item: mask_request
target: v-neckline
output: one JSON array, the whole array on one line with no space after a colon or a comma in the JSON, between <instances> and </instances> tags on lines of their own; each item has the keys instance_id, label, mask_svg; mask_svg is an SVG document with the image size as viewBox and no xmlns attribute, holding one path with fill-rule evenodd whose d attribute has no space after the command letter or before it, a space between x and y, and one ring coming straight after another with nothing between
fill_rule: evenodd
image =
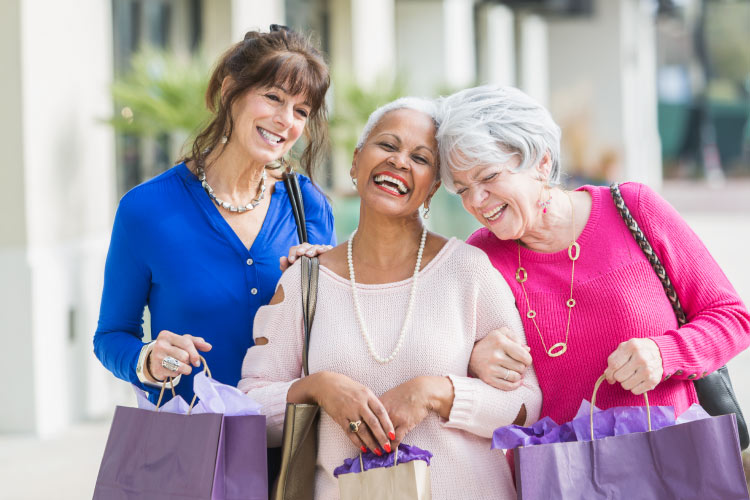
<instances>
[{"instance_id":1,"label":"v-neckline","mask_svg":"<svg viewBox=\"0 0 750 500\"><path fill-rule=\"evenodd\" d=\"M270 197L269 205L258 232L249 248L244 244L239 236L219 211L219 207L209 198L195 174L187 168L186 164L183 163L179 165L183 170L184 177L187 179L198 202L214 225L224 237L243 258L252 254L254 248L259 240L264 240L266 236L269 214L277 209L278 201L280 191L279 187L283 185L283 181L278 181L274 182L273 192Z\"/></svg>"}]
</instances>

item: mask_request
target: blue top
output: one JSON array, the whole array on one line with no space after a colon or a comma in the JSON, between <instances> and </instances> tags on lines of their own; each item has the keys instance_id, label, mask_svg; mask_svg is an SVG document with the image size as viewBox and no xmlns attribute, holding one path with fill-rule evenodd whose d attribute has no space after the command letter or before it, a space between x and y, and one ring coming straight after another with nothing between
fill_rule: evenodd
<instances>
[{"instance_id":1,"label":"blue top","mask_svg":"<svg viewBox=\"0 0 750 500\"><path fill-rule=\"evenodd\" d=\"M151 329L154 338L163 330L202 337L212 345L212 350L203 354L215 379L235 386L241 378L241 366L247 349L253 345L253 321L258 308L270 301L280 276L279 257L287 254L290 247L299 243L292 208L283 181L276 182L268 211L258 234L249 251L219 212L193 173L182 163L131 190L121 199L116 215L105 269L103 293L97 330L94 337L94 352L104 366L118 377L147 389L154 401L159 391L138 382L135 370L142 343L144 306L148 305L151 315ZM305 176L299 175L310 243L335 245L334 221L331 208L325 197ZM192 395L192 375L183 378L175 390L189 402Z\"/></svg>"}]
</instances>

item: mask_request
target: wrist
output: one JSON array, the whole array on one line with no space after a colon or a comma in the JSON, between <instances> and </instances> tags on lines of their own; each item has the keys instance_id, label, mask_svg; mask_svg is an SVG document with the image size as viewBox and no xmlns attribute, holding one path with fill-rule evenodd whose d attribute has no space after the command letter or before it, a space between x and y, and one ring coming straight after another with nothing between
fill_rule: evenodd
<instances>
[{"instance_id":1,"label":"wrist","mask_svg":"<svg viewBox=\"0 0 750 500\"><path fill-rule=\"evenodd\" d=\"M444 419L448 419L452 408L454 396L454 392L452 383L448 377L442 376L422 376L417 379L422 392L426 398L428 409L435 412Z\"/></svg>"}]
</instances>

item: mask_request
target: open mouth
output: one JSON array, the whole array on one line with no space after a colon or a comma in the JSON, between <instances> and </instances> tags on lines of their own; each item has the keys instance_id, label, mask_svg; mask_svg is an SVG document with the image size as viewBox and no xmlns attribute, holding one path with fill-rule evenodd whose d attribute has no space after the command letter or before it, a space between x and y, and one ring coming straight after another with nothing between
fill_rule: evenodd
<instances>
[{"instance_id":1,"label":"open mouth","mask_svg":"<svg viewBox=\"0 0 750 500\"><path fill-rule=\"evenodd\" d=\"M375 184L381 188L398 196L406 195L410 190L405 180L390 174L385 173L376 175L373 180L374 180Z\"/></svg>"},{"instance_id":2,"label":"open mouth","mask_svg":"<svg viewBox=\"0 0 750 500\"><path fill-rule=\"evenodd\" d=\"M487 212L482 213L483 217L491 222L496 220L500 218L508 204L499 205Z\"/></svg>"},{"instance_id":3,"label":"open mouth","mask_svg":"<svg viewBox=\"0 0 750 500\"><path fill-rule=\"evenodd\" d=\"M267 142L272 145L278 145L286 140L282 137L272 133L258 126L257 129L262 138Z\"/></svg>"}]
</instances>

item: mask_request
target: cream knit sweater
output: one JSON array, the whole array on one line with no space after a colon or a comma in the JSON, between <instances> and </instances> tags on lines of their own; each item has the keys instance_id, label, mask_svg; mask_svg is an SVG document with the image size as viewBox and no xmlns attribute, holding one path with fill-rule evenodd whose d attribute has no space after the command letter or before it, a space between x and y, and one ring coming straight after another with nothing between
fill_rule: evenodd
<instances>
[{"instance_id":1,"label":"cream knit sweater","mask_svg":"<svg viewBox=\"0 0 750 500\"><path fill-rule=\"evenodd\" d=\"M502 392L466 375L473 344L495 328L507 326L517 333L524 331L509 287L482 251L452 238L421 272L410 326L398 355L391 363L381 365L370 357L355 317L350 282L321 265L317 309L311 334L309 372L331 371L347 375L379 395L404 382L421 375L448 376L452 381L455 395L452 410L447 421L432 413L405 437L404 442L433 452L431 474L433 499L516 499L509 468L502 452L490 450L490 438L494 429L514 422L522 403L526 405L528 425L537 419L541 408L541 394L533 368L527 371L523 387L511 392ZM303 325L300 284L300 266L296 262L280 279L285 297L281 303L260 308L255 319L253 336L269 338L268 345L250 347L244 360L239 388L262 405L262 413L267 416L269 446L280 445L288 387L302 374ZM382 356L389 355L399 336L411 289L412 278L394 283L357 286L363 316L377 352ZM319 444L315 499L338 499L338 484L331 472L346 459L360 452L347 438L344 430L322 410L319 428Z\"/></svg>"}]
</instances>

